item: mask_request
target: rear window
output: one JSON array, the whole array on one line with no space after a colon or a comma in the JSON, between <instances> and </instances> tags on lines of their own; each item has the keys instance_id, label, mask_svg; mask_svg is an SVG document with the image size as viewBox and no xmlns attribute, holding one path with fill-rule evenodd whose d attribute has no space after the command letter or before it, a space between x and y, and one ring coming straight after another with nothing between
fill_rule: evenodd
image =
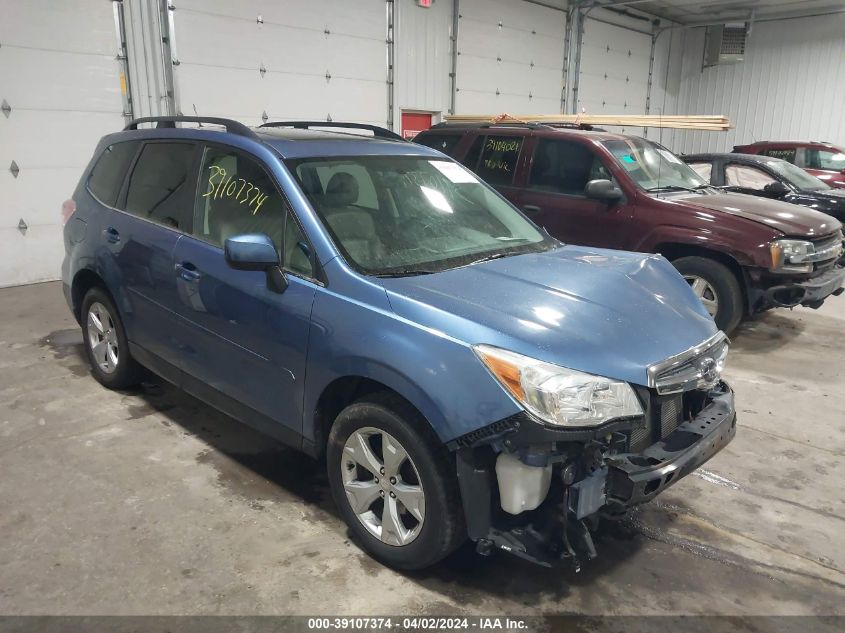
<instances>
[{"instance_id":1,"label":"rear window","mask_svg":"<svg viewBox=\"0 0 845 633\"><path fill-rule=\"evenodd\" d=\"M763 155L784 160L791 163L795 163L796 159L796 148L778 148L776 149L769 149L759 152Z\"/></svg>"},{"instance_id":2,"label":"rear window","mask_svg":"<svg viewBox=\"0 0 845 633\"><path fill-rule=\"evenodd\" d=\"M130 178L126 200L125 210L134 215L177 229L186 229L189 225L191 201L193 191L189 191L191 170L195 148L193 143L157 142L145 145Z\"/></svg>"},{"instance_id":3,"label":"rear window","mask_svg":"<svg viewBox=\"0 0 845 633\"><path fill-rule=\"evenodd\" d=\"M107 147L94 166L88 180L88 189L100 202L111 207L115 206L127 170L138 149L140 143L136 141L129 141L111 145Z\"/></svg>"},{"instance_id":4,"label":"rear window","mask_svg":"<svg viewBox=\"0 0 845 633\"><path fill-rule=\"evenodd\" d=\"M509 185L513 183L517 163L523 143L523 138L516 136L488 136L484 144L480 162L476 171L480 177L492 185Z\"/></svg>"},{"instance_id":5,"label":"rear window","mask_svg":"<svg viewBox=\"0 0 845 633\"><path fill-rule=\"evenodd\" d=\"M437 150L451 156L454 149L459 142L462 136L461 134L428 134L422 133L415 138L414 142Z\"/></svg>"}]
</instances>

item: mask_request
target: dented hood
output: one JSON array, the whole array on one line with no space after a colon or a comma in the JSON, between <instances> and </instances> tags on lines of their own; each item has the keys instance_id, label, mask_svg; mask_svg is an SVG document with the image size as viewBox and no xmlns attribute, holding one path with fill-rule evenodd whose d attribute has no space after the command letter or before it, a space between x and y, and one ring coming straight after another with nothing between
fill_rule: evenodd
<instances>
[{"instance_id":1,"label":"dented hood","mask_svg":"<svg viewBox=\"0 0 845 633\"><path fill-rule=\"evenodd\" d=\"M662 256L571 246L566 246L544 253L525 254L477 264L435 274L381 280L396 314L440 334L471 344L493 345L566 367L646 385L648 365L667 358L709 339L718 329L679 273Z\"/></svg>"}]
</instances>

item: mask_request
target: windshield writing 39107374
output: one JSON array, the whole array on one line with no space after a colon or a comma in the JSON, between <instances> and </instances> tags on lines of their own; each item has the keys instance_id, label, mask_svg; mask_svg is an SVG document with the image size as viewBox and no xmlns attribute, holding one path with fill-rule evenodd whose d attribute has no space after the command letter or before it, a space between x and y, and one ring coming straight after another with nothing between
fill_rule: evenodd
<instances>
[{"instance_id":1,"label":"windshield writing 39107374","mask_svg":"<svg viewBox=\"0 0 845 633\"><path fill-rule=\"evenodd\" d=\"M261 189L252 183L242 178L227 177L226 169L219 166L213 165L209 167L208 188L202 197L210 197L214 199L231 198L237 203L245 205L251 211L253 215L257 214L261 207L268 197Z\"/></svg>"}]
</instances>

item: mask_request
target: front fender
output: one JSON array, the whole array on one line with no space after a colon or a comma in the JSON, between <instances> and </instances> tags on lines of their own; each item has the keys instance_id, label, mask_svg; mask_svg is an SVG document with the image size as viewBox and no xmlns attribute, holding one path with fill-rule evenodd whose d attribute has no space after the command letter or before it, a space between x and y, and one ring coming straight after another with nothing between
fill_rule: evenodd
<instances>
[{"instance_id":1,"label":"front fender","mask_svg":"<svg viewBox=\"0 0 845 633\"><path fill-rule=\"evenodd\" d=\"M693 248L705 249L728 255L741 266L766 267L770 266L770 258L768 242L778 236L778 232L772 232L771 237L762 237L751 245L751 239L747 233L741 233L732 228L718 227L713 230L672 225L661 225L654 228L641 237L633 250L648 252L657 252L662 244L688 245Z\"/></svg>"},{"instance_id":2,"label":"front fender","mask_svg":"<svg viewBox=\"0 0 845 633\"><path fill-rule=\"evenodd\" d=\"M324 390L337 379L347 377L363 377L379 382L402 396L418 409L443 443L521 411L519 407L489 373L468 344L401 318L392 312L383 289L379 288L382 297L372 294L367 304L324 289L318 290L313 308L304 400L303 434L306 440L315 441L317 433L315 416L319 399Z\"/></svg>"}]
</instances>

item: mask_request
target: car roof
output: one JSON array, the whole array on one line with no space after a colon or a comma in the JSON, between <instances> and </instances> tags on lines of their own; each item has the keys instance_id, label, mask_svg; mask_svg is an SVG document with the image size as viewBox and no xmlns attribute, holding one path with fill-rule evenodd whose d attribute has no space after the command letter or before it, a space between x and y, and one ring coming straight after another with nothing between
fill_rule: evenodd
<instances>
[{"instance_id":1,"label":"car roof","mask_svg":"<svg viewBox=\"0 0 845 633\"><path fill-rule=\"evenodd\" d=\"M138 119L130 122L123 131L108 136L110 140L149 139L189 139L201 141L223 141L242 148L250 142L260 143L271 148L284 159L356 156L416 156L442 159L446 157L436 150L409 142L387 129L366 124L322 122L290 122L281 124L277 127L248 127L236 121L225 119L181 116ZM198 127L175 127L178 122L197 122L203 124ZM139 128L138 123L157 123L154 128Z\"/></svg>"},{"instance_id":2,"label":"car roof","mask_svg":"<svg viewBox=\"0 0 845 633\"><path fill-rule=\"evenodd\" d=\"M636 136L609 132L602 129L583 129L572 127L559 127L541 124L514 124L504 123L500 124L490 123L447 123L436 124L426 132L446 133L454 131L462 133L472 130L502 132L506 131L527 132L540 136L557 136L562 135L587 137L597 141L614 140L628 140L634 138L642 138Z\"/></svg>"},{"instance_id":3,"label":"car roof","mask_svg":"<svg viewBox=\"0 0 845 633\"><path fill-rule=\"evenodd\" d=\"M826 141L796 140L773 140L769 141L755 141L751 143L739 144L735 147L763 147L771 145L791 145L800 147L815 146L821 146L838 150L837 146L830 142Z\"/></svg>"},{"instance_id":4,"label":"car roof","mask_svg":"<svg viewBox=\"0 0 845 633\"><path fill-rule=\"evenodd\" d=\"M761 155L737 153L723 153L714 152L710 153L685 154L680 157L686 162L705 161L711 161L717 159L728 159L733 162L744 163L753 163L757 164L775 162L788 162L779 158Z\"/></svg>"}]
</instances>

